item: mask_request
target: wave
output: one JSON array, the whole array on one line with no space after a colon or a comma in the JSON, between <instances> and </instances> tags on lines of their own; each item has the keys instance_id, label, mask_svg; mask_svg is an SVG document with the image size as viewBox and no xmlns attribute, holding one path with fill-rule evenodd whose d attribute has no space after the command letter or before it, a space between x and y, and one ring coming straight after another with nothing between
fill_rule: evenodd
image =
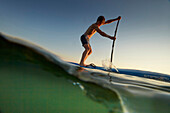
<instances>
[{"instance_id":1,"label":"wave","mask_svg":"<svg viewBox=\"0 0 170 113\"><path fill-rule=\"evenodd\" d=\"M104 88L108 89L117 94L123 108L123 112L128 112L130 113L135 112L139 112L141 111L143 107L146 108L149 104L144 105L143 103L139 102L135 102L135 100L138 100L145 99L146 102L155 101L153 102L160 101L161 101L160 106L162 106L162 108L158 107L156 112L159 112L166 111L170 102L168 101L170 97L169 94L170 90L169 75L164 74L145 71L138 70L120 69L119 68L119 72L122 74L114 73L109 73L105 71L91 69L83 68L65 61L55 54L37 45L27 41L1 33L0 36L0 53L1 53L0 57L1 63L3 62L7 63L9 59L11 59L16 63L23 62L29 62L43 66L43 68L53 73L57 73L58 76L69 75L66 77L70 78L75 77L82 81L93 83L98 85ZM143 106L140 110L140 108L134 108L131 106ZM83 90L84 85L79 85ZM141 76L141 75L145 76L145 78ZM135 76L137 74L140 76ZM152 111L154 111L153 108Z\"/></svg>"}]
</instances>

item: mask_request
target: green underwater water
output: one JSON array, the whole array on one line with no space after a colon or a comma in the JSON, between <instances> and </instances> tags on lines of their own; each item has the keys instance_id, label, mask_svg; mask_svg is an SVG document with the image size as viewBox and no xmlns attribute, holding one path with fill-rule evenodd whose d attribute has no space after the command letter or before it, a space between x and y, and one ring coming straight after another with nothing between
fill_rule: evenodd
<instances>
[{"instance_id":1,"label":"green underwater water","mask_svg":"<svg viewBox=\"0 0 170 113\"><path fill-rule=\"evenodd\" d=\"M108 113L106 112L115 113L122 113L122 106L117 94L114 92L94 84L81 81L75 77L68 74L62 68L55 64L49 61L43 56L32 49L31 48L27 48L21 45L13 43L1 38L0 43L0 112L3 113L71 113Z\"/></svg>"}]
</instances>

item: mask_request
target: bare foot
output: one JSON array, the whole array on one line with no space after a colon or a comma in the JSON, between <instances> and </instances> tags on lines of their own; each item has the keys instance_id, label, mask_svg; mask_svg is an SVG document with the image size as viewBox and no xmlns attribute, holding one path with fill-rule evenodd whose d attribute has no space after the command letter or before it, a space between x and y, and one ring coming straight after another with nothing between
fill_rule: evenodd
<instances>
[{"instance_id":1,"label":"bare foot","mask_svg":"<svg viewBox=\"0 0 170 113\"><path fill-rule=\"evenodd\" d=\"M80 64L80 66L87 66L84 64Z\"/></svg>"}]
</instances>

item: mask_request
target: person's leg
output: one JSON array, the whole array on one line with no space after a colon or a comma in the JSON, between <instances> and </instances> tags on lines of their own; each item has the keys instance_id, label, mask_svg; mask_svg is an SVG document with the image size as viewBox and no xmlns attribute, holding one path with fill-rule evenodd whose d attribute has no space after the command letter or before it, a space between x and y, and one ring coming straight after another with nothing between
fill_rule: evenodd
<instances>
[{"instance_id":1,"label":"person's leg","mask_svg":"<svg viewBox=\"0 0 170 113\"><path fill-rule=\"evenodd\" d=\"M90 49L84 60L85 62L86 60L87 59L90 54L91 56L92 50L90 45L89 48Z\"/></svg>"},{"instance_id":2,"label":"person's leg","mask_svg":"<svg viewBox=\"0 0 170 113\"><path fill-rule=\"evenodd\" d=\"M83 47L85 48L85 50L82 55L82 57L80 63L81 66L86 66L84 63L87 58L89 55L88 55L91 49L90 48L89 44L85 44Z\"/></svg>"}]
</instances>

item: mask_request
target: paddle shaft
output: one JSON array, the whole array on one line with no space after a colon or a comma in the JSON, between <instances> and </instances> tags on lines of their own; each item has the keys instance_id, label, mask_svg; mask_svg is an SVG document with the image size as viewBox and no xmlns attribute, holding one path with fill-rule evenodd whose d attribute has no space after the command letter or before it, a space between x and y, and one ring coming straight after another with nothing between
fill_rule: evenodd
<instances>
[{"instance_id":1,"label":"paddle shaft","mask_svg":"<svg viewBox=\"0 0 170 113\"><path fill-rule=\"evenodd\" d=\"M113 40L111 53L111 64L112 64L113 57L113 53L115 40ZM116 36L119 23L120 20L118 20L115 31L114 36L115 38ZM110 66L111 69L111 65Z\"/></svg>"}]
</instances>

